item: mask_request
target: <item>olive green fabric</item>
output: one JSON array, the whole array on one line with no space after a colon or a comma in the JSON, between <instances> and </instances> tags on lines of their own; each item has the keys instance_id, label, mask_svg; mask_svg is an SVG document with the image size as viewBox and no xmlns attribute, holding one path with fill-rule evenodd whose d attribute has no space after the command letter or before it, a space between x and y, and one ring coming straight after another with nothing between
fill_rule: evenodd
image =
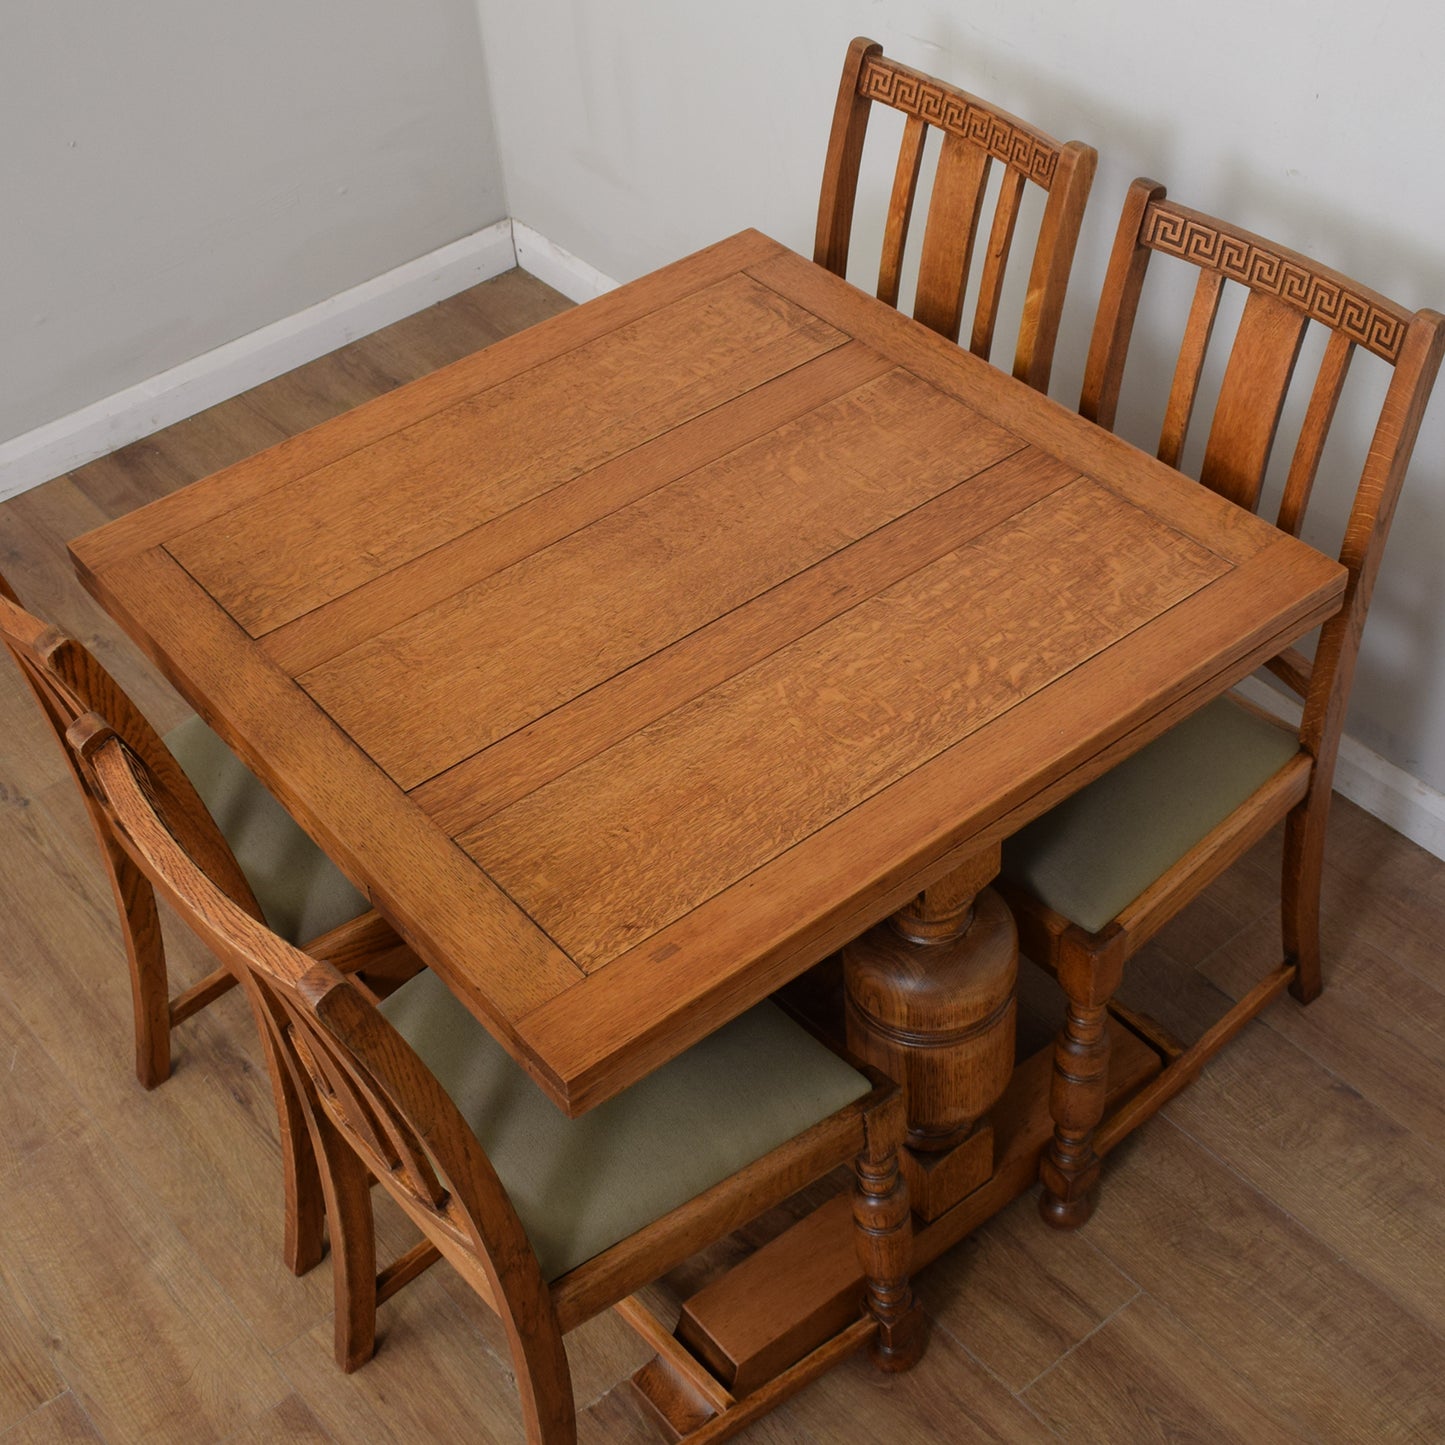
<instances>
[{"instance_id":1,"label":"olive green fabric","mask_svg":"<svg viewBox=\"0 0 1445 1445\"><path fill-rule=\"evenodd\" d=\"M470 1125L507 1189L548 1280L558 1277L867 1093L871 1084L770 1003L759 1005L616 1097L572 1121L559 1110L429 970L411 980L383 1003L381 1009L424 1059Z\"/></svg>"},{"instance_id":2,"label":"olive green fabric","mask_svg":"<svg viewBox=\"0 0 1445 1445\"><path fill-rule=\"evenodd\" d=\"M197 716L171 730L165 741L211 813L251 885L272 930L293 944L302 944L364 912L370 904L217 735Z\"/></svg>"},{"instance_id":3,"label":"olive green fabric","mask_svg":"<svg viewBox=\"0 0 1445 1445\"><path fill-rule=\"evenodd\" d=\"M1205 707L1022 830L1003 849L1002 876L1027 888L1037 899L1089 931L1097 933L1299 751L1297 734L1223 697Z\"/></svg>"}]
</instances>

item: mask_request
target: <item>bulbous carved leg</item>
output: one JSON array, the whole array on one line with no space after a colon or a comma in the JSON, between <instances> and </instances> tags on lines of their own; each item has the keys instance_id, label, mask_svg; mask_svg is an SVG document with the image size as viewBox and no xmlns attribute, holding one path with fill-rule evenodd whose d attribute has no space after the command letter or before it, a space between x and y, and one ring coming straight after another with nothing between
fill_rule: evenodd
<instances>
[{"instance_id":1,"label":"bulbous carved leg","mask_svg":"<svg viewBox=\"0 0 1445 1445\"><path fill-rule=\"evenodd\" d=\"M857 1251L865 1276L866 1308L880 1326L869 1350L874 1364L886 1373L909 1370L921 1357L926 1339L925 1320L912 1295L909 1278L912 1249L912 1227L907 1186L899 1171L896 1148L876 1148L871 1131L868 1146L855 1162L854 1216Z\"/></svg>"},{"instance_id":2,"label":"bulbous carved leg","mask_svg":"<svg viewBox=\"0 0 1445 1445\"><path fill-rule=\"evenodd\" d=\"M1016 1025L1017 933L1011 913L995 891L984 886L997 870L996 848L970 860L843 950L848 1046L857 1055L902 1085L907 1099L909 1147L930 1154L945 1154L965 1142L1005 1089L1012 1074Z\"/></svg>"}]
</instances>

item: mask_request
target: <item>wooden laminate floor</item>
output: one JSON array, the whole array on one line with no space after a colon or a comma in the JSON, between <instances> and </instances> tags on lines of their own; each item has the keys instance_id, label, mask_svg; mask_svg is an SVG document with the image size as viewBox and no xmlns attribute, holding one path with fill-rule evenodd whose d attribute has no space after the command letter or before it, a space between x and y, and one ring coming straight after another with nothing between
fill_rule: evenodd
<instances>
[{"instance_id":1,"label":"wooden laminate floor","mask_svg":"<svg viewBox=\"0 0 1445 1445\"><path fill-rule=\"evenodd\" d=\"M1445 1440L1445 866L1347 803L1338 802L1326 875L1327 993L1307 1010L1284 997L1213 1063L1197 1084L1114 1154L1097 1216L1074 1236L1045 1230L1026 1195L916 1281L934 1326L930 1351L914 1374L885 1380L854 1359L745 1434L753 1442ZM47 1441L510 1441L520 1436L500 1335L476 1300L440 1265L385 1308L379 1355L351 1378L331 1364L329 1264L298 1281L281 1268L279 1172L269 1088L243 1000L234 993L179 1032L174 1079L148 1096L130 1074L128 986L114 915L80 804L30 699L8 665L0 679L0 1445ZM66 539L566 306L564 299L516 271L0 506L0 565L28 603L95 647L164 732L187 711L75 582L63 554ZM1168 930L1134 969L1128 995L1187 1039L1270 962L1277 945L1277 839L1269 839ZM625 1380L646 1352L608 1316L568 1337L585 1441L654 1440ZM210 967L181 929L171 928L173 972L187 982Z\"/></svg>"}]
</instances>

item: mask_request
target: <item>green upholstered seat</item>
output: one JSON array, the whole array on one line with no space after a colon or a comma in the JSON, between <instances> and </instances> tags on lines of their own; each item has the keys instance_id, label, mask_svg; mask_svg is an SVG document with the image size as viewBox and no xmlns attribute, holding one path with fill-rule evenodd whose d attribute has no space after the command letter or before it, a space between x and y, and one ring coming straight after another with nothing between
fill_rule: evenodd
<instances>
[{"instance_id":1,"label":"green upholstered seat","mask_svg":"<svg viewBox=\"0 0 1445 1445\"><path fill-rule=\"evenodd\" d=\"M1091 932L1098 932L1299 751L1297 734L1246 709L1226 696L1205 707L1022 830L1004 845L1001 876L1026 888L1040 901Z\"/></svg>"},{"instance_id":2,"label":"green upholstered seat","mask_svg":"<svg viewBox=\"0 0 1445 1445\"><path fill-rule=\"evenodd\" d=\"M614 1098L574 1120L566 1118L430 970L417 975L380 1006L425 1061L472 1128L511 1197L547 1279L555 1279L870 1091L871 1083L771 1004L759 1005Z\"/></svg>"},{"instance_id":3,"label":"green upholstered seat","mask_svg":"<svg viewBox=\"0 0 1445 1445\"><path fill-rule=\"evenodd\" d=\"M344 876L232 751L199 717L193 717L170 732L165 741L211 813L251 885L272 930L291 943L300 945L363 913L370 903Z\"/></svg>"}]
</instances>

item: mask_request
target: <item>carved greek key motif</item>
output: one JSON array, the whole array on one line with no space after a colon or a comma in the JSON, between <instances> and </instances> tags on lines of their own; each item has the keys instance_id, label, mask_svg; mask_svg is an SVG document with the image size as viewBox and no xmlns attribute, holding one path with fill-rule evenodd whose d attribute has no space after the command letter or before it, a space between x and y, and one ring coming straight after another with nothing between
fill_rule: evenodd
<instances>
[{"instance_id":1,"label":"carved greek key motif","mask_svg":"<svg viewBox=\"0 0 1445 1445\"><path fill-rule=\"evenodd\" d=\"M1406 330L1404 319L1382 308L1377 302L1330 277L1321 275L1291 256L1223 232L1197 218L1152 205L1145 219L1141 240L1154 249L1212 269L1253 289L1275 295L1304 312L1308 316L1343 333L1392 365L1396 360Z\"/></svg>"},{"instance_id":2,"label":"carved greek key motif","mask_svg":"<svg viewBox=\"0 0 1445 1445\"><path fill-rule=\"evenodd\" d=\"M992 155L1047 190L1052 184L1060 149L1044 137L995 112L965 94L891 62L873 59L865 66L858 92L868 99L880 101L981 146Z\"/></svg>"}]
</instances>

